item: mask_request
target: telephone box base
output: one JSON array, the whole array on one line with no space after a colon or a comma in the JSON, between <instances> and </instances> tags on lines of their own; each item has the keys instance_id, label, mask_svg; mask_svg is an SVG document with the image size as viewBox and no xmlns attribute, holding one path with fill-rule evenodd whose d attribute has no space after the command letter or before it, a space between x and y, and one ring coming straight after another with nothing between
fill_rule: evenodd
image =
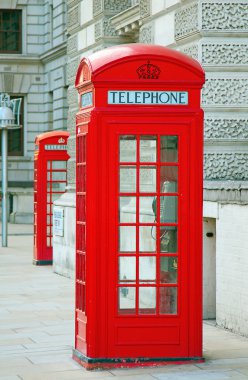
<instances>
[{"instance_id":1,"label":"telephone box base","mask_svg":"<svg viewBox=\"0 0 248 380\"><path fill-rule=\"evenodd\" d=\"M184 364L201 363L206 361L203 357L178 358L90 358L85 356L78 351L74 349L73 352L73 359L81 365L87 370L105 369L112 368L125 368L142 367L153 366L153 367L169 365L180 365Z\"/></svg>"},{"instance_id":2,"label":"telephone box base","mask_svg":"<svg viewBox=\"0 0 248 380\"><path fill-rule=\"evenodd\" d=\"M33 265L52 265L53 263L53 261L51 260L37 260L33 259Z\"/></svg>"}]
</instances>

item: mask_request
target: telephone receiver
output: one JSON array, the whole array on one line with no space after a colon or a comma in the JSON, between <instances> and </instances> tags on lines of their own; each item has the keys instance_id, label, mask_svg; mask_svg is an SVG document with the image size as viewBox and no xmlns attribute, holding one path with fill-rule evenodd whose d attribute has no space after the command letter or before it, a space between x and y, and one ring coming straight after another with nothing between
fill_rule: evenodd
<instances>
[{"instance_id":1,"label":"telephone receiver","mask_svg":"<svg viewBox=\"0 0 248 380\"><path fill-rule=\"evenodd\" d=\"M177 252L177 227L170 225L177 222L177 197L172 195L171 196L169 195L160 196L160 223L166 223L166 226L160 226L160 230L159 234L161 243L160 244L160 249L164 252L174 253ZM162 192L164 193L175 193L177 190L175 182L169 181L165 181L163 185ZM157 197L154 197L152 204L152 208L154 215L156 223L157 220L157 208L158 210L157 201ZM156 240L156 236L154 236L153 232L153 226L151 230L151 235L154 240Z\"/></svg>"},{"instance_id":2,"label":"telephone receiver","mask_svg":"<svg viewBox=\"0 0 248 380\"><path fill-rule=\"evenodd\" d=\"M175 223L177 220L177 198L173 196L165 195L167 196L161 196L160 199L160 223ZM165 181L162 188L162 192L165 193L172 193L176 192L176 183L174 182L169 181ZM155 218L156 222L157 220L157 197L154 197L152 204L152 208Z\"/></svg>"}]
</instances>

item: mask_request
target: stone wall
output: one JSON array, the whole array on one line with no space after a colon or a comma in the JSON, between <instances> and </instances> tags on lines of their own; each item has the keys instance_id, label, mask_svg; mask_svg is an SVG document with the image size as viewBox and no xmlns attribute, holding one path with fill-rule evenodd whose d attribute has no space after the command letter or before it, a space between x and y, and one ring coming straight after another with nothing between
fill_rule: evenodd
<instances>
[{"instance_id":1,"label":"stone wall","mask_svg":"<svg viewBox=\"0 0 248 380\"><path fill-rule=\"evenodd\" d=\"M217 279L216 300L216 318L218 325L247 336L248 332L247 320L248 318L248 294L247 290L248 286L247 274L248 266L248 258L247 254L248 248L247 236L248 214L248 205L223 204L219 206L219 217L216 221L216 234L217 240L216 253L216 275Z\"/></svg>"}]
</instances>

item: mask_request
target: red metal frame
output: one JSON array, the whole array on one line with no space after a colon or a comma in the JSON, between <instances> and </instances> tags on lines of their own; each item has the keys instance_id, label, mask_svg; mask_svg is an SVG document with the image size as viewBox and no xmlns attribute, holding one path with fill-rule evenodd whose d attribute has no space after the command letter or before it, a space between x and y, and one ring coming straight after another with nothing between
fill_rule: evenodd
<instances>
[{"instance_id":1,"label":"red metal frame","mask_svg":"<svg viewBox=\"0 0 248 380\"><path fill-rule=\"evenodd\" d=\"M53 213L52 209L53 205L53 201L64 193L67 180L66 162L69 158L67 151L67 140L69 136L69 133L65 131L54 131L50 132L44 133L36 137L35 142L34 165L34 252L33 263L36 265L43 265L52 264L52 239L53 233L52 229L53 221Z\"/></svg>"},{"instance_id":2,"label":"red metal frame","mask_svg":"<svg viewBox=\"0 0 248 380\"><path fill-rule=\"evenodd\" d=\"M76 326L74 358L87 368L156 364L187 361L202 360L202 257L201 249L202 229L202 162L203 140L203 113L200 107L200 91L204 81L204 73L197 62L174 51L161 47L133 44L110 48L81 61L77 74L76 85L80 96L92 92L92 103L84 104L77 116L77 163L76 286ZM187 105L172 105L164 106L154 105L108 104L108 91L188 91L189 101ZM156 136L159 150L161 136L178 136L179 156L176 162L160 162L158 149L156 162L141 161L139 156L140 136ZM178 197L178 220L168 224L159 219L160 196ZM148 196L157 198L157 221L144 223L138 219L140 196ZM173 252L161 252L159 226L178 227L178 248ZM178 187L177 191L162 193L159 187L161 167L178 167ZM119 196L132 196L136 201L136 219L131 222L120 222L118 218ZM135 136L137 144L136 160L119 162L119 138L127 135ZM178 257L178 282L164 283L159 277L169 275L160 271L160 257ZM132 226L136 232L136 243L134 252L120 252L118 228L124 226ZM134 192L119 191L119 166L136 168L136 187ZM139 248L139 229L146 226L157 230L156 251L141 252ZM139 187L140 169L146 167L156 167L157 186L154 191L143 192ZM135 264L135 280L118 282L118 260L124 257L132 257ZM156 280L150 282L139 279L139 262L144 257L150 257L156 264ZM136 289L135 305L132 310L128 309L118 313L118 290ZM156 295L153 308L139 309L139 293L148 288L154 288ZM168 308L168 299L173 287L178 290L177 311L172 313ZM150 77L150 62L155 65L154 75L161 74L160 78ZM148 71L141 79L140 74L145 66ZM165 303L160 307L160 300Z\"/></svg>"}]
</instances>

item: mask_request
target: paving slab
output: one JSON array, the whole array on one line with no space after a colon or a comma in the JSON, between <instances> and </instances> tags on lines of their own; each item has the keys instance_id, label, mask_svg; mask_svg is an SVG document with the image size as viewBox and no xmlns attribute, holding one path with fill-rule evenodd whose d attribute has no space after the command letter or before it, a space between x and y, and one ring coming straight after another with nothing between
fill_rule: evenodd
<instances>
[{"instance_id":1,"label":"paving slab","mask_svg":"<svg viewBox=\"0 0 248 380\"><path fill-rule=\"evenodd\" d=\"M226 380L248 380L248 339L217 327L211 322L204 323L204 355L206 359L205 363L181 365L170 365L158 367L147 367L91 371L87 371L72 359L72 350L74 339L74 281L53 273L52 266L32 266L32 226L11 225L9 240L9 246L5 248L0 248L0 380L78 380L82 379L101 380Z\"/></svg>"}]
</instances>

